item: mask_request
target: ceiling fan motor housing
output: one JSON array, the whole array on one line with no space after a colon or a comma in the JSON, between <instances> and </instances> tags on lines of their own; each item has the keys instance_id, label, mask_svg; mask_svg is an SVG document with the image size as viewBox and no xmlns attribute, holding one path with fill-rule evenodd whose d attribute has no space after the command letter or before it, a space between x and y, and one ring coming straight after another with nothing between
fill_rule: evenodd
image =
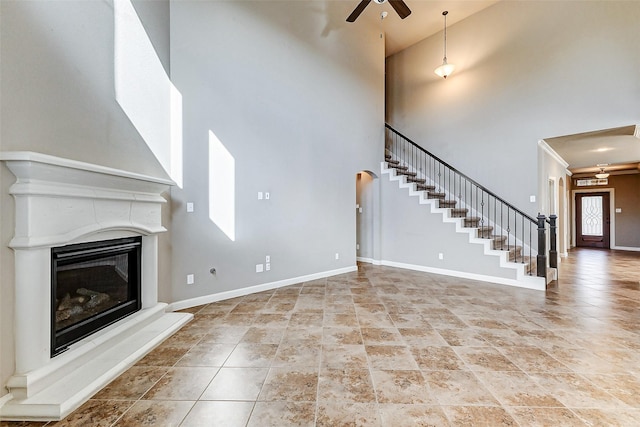
<instances>
[{"instance_id":1,"label":"ceiling fan motor housing","mask_svg":"<svg viewBox=\"0 0 640 427\"><path fill-rule=\"evenodd\" d=\"M381 4L387 1L388 0L374 0L375 3Z\"/></svg>"}]
</instances>

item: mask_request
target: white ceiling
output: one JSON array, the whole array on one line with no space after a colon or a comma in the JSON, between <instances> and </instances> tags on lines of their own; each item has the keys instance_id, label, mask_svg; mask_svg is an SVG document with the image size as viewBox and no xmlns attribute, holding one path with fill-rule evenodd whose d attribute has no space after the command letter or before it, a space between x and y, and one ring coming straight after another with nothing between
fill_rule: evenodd
<instances>
[{"instance_id":1,"label":"white ceiling","mask_svg":"<svg viewBox=\"0 0 640 427\"><path fill-rule=\"evenodd\" d=\"M354 23L347 24L352 26L365 25L378 25L386 36L386 57L394 54L426 38L443 30L444 22L442 12L446 10L450 13L447 16L447 27L498 2L500 0L404 0L412 12L408 17L402 20L393 9L388 1L382 4L377 4L374 0L370 3ZM359 4L360 0L349 0L339 2L344 9L344 20L355 7ZM381 14L384 10L388 13L387 17L381 21Z\"/></svg>"},{"instance_id":2,"label":"white ceiling","mask_svg":"<svg viewBox=\"0 0 640 427\"><path fill-rule=\"evenodd\" d=\"M636 125L629 126L545 139L545 142L569 164L569 170L576 174L592 174L599 169L598 164L606 164L605 169L610 172L623 171L633 171L637 172L640 168L640 134Z\"/></svg>"}]
</instances>

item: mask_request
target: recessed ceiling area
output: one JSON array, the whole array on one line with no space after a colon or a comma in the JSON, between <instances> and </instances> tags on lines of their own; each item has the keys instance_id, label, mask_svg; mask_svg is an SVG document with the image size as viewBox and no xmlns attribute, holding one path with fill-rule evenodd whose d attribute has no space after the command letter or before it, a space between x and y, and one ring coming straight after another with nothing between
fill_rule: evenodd
<instances>
[{"instance_id":1,"label":"recessed ceiling area","mask_svg":"<svg viewBox=\"0 0 640 427\"><path fill-rule=\"evenodd\" d=\"M607 164L603 167L607 172L618 173L638 173L640 169L640 126L634 125L630 125L621 127L545 139L545 142L569 164L568 168L576 177L583 173L592 175L600 169L599 164Z\"/></svg>"}]
</instances>

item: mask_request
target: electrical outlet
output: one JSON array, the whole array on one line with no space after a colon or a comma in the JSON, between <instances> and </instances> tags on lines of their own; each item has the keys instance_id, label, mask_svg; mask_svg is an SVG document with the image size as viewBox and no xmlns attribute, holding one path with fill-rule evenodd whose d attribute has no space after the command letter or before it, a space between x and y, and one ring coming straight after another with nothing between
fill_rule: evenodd
<instances>
[{"instance_id":1,"label":"electrical outlet","mask_svg":"<svg viewBox=\"0 0 640 427\"><path fill-rule=\"evenodd\" d=\"M270 194L271 193L267 192L265 194L265 199L268 200L270 199Z\"/></svg>"},{"instance_id":2,"label":"electrical outlet","mask_svg":"<svg viewBox=\"0 0 640 427\"><path fill-rule=\"evenodd\" d=\"M260 273L264 271L263 268L264 267L263 264L256 264L256 273Z\"/></svg>"},{"instance_id":3,"label":"electrical outlet","mask_svg":"<svg viewBox=\"0 0 640 427\"><path fill-rule=\"evenodd\" d=\"M190 213L194 212L194 203L192 202L187 202L186 205L186 210L189 214Z\"/></svg>"},{"instance_id":4,"label":"electrical outlet","mask_svg":"<svg viewBox=\"0 0 640 427\"><path fill-rule=\"evenodd\" d=\"M356 249L359 250L360 249L360 245L358 244L356 244Z\"/></svg>"},{"instance_id":5,"label":"electrical outlet","mask_svg":"<svg viewBox=\"0 0 640 427\"><path fill-rule=\"evenodd\" d=\"M265 269L266 271L270 271L270 263L266 263L265 265Z\"/></svg>"},{"instance_id":6,"label":"electrical outlet","mask_svg":"<svg viewBox=\"0 0 640 427\"><path fill-rule=\"evenodd\" d=\"M444 257L443 253L439 253L438 255L438 259L441 260L445 259L444 258Z\"/></svg>"},{"instance_id":7,"label":"electrical outlet","mask_svg":"<svg viewBox=\"0 0 640 427\"><path fill-rule=\"evenodd\" d=\"M338 260L339 260L339 253L336 253L335 255L335 259Z\"/></svg>"},{"instance_id":8,"label":"electrical outlet","mask_svg":"<svg viewBox=\"0 0 640 427\"><path fill-rule=\"evenodd\" d=\"M258 196L257 194L258 200L262 200L263 198L263 192L258 192Z\"/></svg>"},{"instance_id":9,"label":"electrical outlet","mask_svg":"<svg viewBox=\"0 0 640 427\"><path fill-rule=\"evenodd\" d=\"M188 285L190 285L194 284L194 274L188 274L186 280Z\"/></svg>"}]
</instances>

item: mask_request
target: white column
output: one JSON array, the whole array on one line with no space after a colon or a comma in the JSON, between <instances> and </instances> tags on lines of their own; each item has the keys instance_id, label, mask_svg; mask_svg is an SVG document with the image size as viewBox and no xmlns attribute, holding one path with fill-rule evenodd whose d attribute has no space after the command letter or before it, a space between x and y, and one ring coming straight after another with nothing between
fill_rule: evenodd
<instances>
[{"instance_id":1,"label":"white column","mask_svg":"<svg viewBox=\"0 0 640 427\"><path fill-rule=\"evenodd\" d=\"M142 237L142 264L141 279L142 307L143 309L152 307L156 305L158 301L158 235L148 235Z\"/></svg>"},{"instance_id":2,"label":"white column","mask_svg":"<svg viewBox=\"0 0 640 427\"><path fill-rule=\"evenodd\" d=\"M15 284L15 306L14 304L16 374L22 374L43 366L49 362L50 356L51 280L51 266L50 249L45 248L27 250L15 249L15 269L16 273Z\"/></svg>"}]
</instances>

